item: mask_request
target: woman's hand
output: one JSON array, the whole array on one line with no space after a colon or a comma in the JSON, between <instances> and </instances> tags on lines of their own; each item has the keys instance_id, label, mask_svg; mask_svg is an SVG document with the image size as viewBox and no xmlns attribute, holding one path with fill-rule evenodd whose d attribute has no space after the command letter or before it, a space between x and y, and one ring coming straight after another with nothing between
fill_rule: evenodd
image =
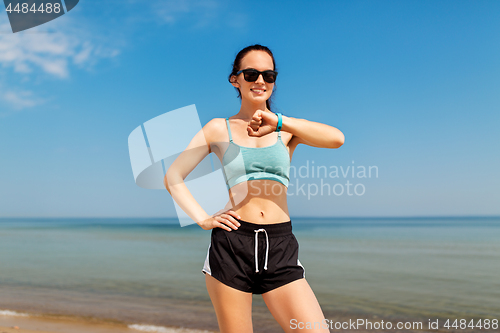
<instances>
[{"instance_id":1,"label":"woman's hand","mask_svg":"<svg viewBox=\"0 0 500 333\"><path fill-rule=\"evenodd\" d=\"M231 231L232 229L236 230L241 224L234 218L241 219L235 212L231 210L227 210L227 211L219 214L219 212L207 219L198 223L203 230L209 230L218 227L223 229L227 231Z\"/></svg>"},{"instance_id":2,"label":"woman's hand","mask_svg":"<svg viewBox=\"0 0 500 333\"><path fill-rule=\"evenodd\" d=\"M272 112L269 112L261 110L257 110L254 114L252 119L249 123L248 128L247 128L249 136L255 136L260 137L273 132L276 130L278 122L278 118L276 114Z\"/></svg>"}]
</instances>

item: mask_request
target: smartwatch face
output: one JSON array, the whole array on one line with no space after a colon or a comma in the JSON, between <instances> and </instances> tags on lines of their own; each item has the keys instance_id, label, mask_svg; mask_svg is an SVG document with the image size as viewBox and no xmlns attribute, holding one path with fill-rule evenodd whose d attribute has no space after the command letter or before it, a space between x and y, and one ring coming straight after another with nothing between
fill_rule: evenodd
<instances>
[{"instance_id":1,"label":"smartwatch face","mask_svg":"<svg viewBox=\"0 0 500 333\"><path fill-rule=\"evenodd\" d=\"M70 11L78 4L79 0L4 0L5 6L13 33L32 28L50 21L59 17Z\"/></svg>"}]
</instances>

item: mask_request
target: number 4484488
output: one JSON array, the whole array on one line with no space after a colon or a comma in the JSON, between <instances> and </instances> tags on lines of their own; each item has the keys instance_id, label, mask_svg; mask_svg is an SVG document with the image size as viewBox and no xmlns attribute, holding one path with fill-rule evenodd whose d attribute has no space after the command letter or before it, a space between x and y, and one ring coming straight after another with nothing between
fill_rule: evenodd
<instances>
[{"instance_id":1,"label":"number 4484488","mask_svg":"<svg viewBox=\"0 0 500 333\"><path fill-rule=\"evenodd\" d=\"M17 3L13 9L10 2L6 10L9 13L15 12L20 13L30 13L28 12L37 13L60 13L61 9L60 3L41 3L38 7L34 2L30 8L28 3Z\"/></svg>"},{"instance_id":2,"label":"number 4484488","mask_svg":"<svg viewBox=\"0 0 500 333\"><path fill-rule=\"evenodd\" d=\"M459 319L461 320L455 319L451 324L449 318L442 327L449 329L453 328L458 329L464 329L468 328L475 329L473 328L482 329L498 329L499 325L498 324L498 319L494 319L490 320L491 319L476 320L476 323L472 318L468 323L466 319Z\"/></svg>"}]
</instances>

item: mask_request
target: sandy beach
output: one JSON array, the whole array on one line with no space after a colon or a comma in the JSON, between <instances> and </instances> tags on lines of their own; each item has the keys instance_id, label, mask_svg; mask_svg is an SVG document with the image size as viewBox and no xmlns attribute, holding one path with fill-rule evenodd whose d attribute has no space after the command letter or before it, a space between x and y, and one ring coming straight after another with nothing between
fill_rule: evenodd
<instances>
[{"instance_id":1,"label":"sandy beach","mask_svg":"<svg viewBox=\"0 0 500 333\"><path fill-rule=\"evenodd\" d=\"M160 333L217 333L219 330L208 330L178 327L159 326L147 324L128 324L110 319L101 319L93 317L81 317L49 314L41 315L24 313L7 310L0 310L0 333L137 333L141 332ZM394 333L420 333L424 332L447 333L472 333L477 331L474 329L445 329L443 326L438 329L428 329L425 322L421 327L406 328L393 326L390 331ZM283 331L276 323L267 327L259 322L259 318L266 319L258 312L253 314L254 332L278 333ZM330 327L330 331L342 333L355 331L362 333L388 331L389 329L379 329L373 328L369 329L362 326L354 329L346 324L346 327ZM373 323L388 323L389 321L395 323L399 321L407 323L422 321L415 319L411 321L407 318L382 318L375 316L366 319ZM347 323L352 320L356 322L356 316L345 314L331 314L325 313L327 318L333 319L334 322L340 322ZM492 329L491 332L498 332L498 329Z\"/></svg>"},{"instance_id":2,"label":"sandy beach","mask_svg":"<svg viewBox=\"0 0 500 333\"><path fill-rule=\"evenodd\" d=\"M39 318L20 313L13 312L9 315L0 315L0 333L129 333L146 332L169 333L214 333L214 331L190 329L175 327L169 327L137 324L128 326L127 324L107 322L92 318L87 319L62 316L53 316L53 318Z\"/></svg>"},{"instance_id":3,"label":"sandy beach","mask_svg":"<svg viewBox=\"0 0 500 333\"><path fill-rule=\"evenodd\" d=\"M65 332L69 333L80 332L97 333L101 333L132 332L138 332L132 329L126 328L112 328L100 327L100 328L90 325L85 324L81 325L72 324L74 325L57 325L60 327L49 331L36 329L35 330L31 329L22 328L18 326L6 327L0 326L0 333L54 333ZM187 329L177 328L168 328L160 327L156 329L146 330L145 332L177 333L187 333L210 332L214 331L200 331ZM33 324L29 325L32 326Z\"/></svg>"}]
</instances>

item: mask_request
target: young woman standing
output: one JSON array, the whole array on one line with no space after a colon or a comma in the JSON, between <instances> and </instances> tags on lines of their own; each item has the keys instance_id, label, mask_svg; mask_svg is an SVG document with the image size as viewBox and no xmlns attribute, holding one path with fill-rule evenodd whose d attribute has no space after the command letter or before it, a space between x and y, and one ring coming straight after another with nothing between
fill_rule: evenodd
<instances>
[{"instance_id":1,"label":"young woman standing","mask_svg":"<svg viewBox=\"0 0 500 333\"><path fill-rule=\"evenodd\" d=\"M321 123L285 116L271 111L269 100L273 92L277 73L273 54L266 46L252 45L241 50L236 57L229 80L238 91L242 106L238 113L228 118L216 118L208 122L171 166L165 177L165 185L178 205L203 229L212 231L211 240L203 269L205 274L207 289L215 309L221 333L253 333L252 318L252 294L261 294L270 311L285 332L330 332L324 324L324 315L316 298L305 277L305 270L298 258L298 243L293 233L287 205L287 192L291 157L298 144L327 148L339 148L344 142L344 135L337 128ZM226 207L212 216L208 215L192 196L182 180L211 152L215 153L221 161L229 193L230 201ZM301 323L318 323L314 329L299 329Z\"/></svg>"}]
</instances>

